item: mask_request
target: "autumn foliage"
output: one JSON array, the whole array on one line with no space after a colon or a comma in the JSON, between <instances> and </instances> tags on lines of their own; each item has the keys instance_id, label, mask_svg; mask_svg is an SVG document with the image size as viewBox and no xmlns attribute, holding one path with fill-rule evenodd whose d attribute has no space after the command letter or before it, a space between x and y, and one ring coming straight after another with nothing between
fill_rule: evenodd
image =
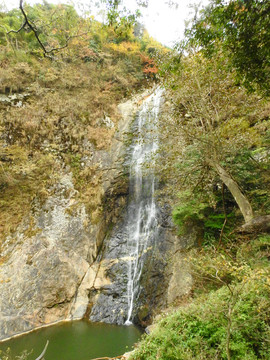
<instances>
[{"instance_id":1,"label":"autumn foliage","mask_svg":"<svg viewBox=\"0 0 270 360\"><path fill-rule=\"evenodd\" d=\"M154 78L158 71L158 69L157 67L154 59L149 57L149 56L142 54L140 56L142 61L143 67L143 72L147 77L151 77Z\"/></svg>"},{"instance_id":2,"label":"autumn foliage","mask_svg":"<svg viewBox=\"0 0 270 360\"><path fill-rule=\"evenodd\" d=\"M51 52L46 58L33 32L23 28L19 33L10 31L19 29L23 20L21 12L17 9L6 12L0 9L1 24L0 31L0 98L0 158L0 227L1 239L13 233L21 222L25 214L30 212L33 201L45 201L49 193L49 189L58 181L59 167L58 162L60 158L64 167L69 167L73 174L74 185L78 193L78 201L84 202L89 213L94 214L98 213L102 195L101 177L103 173L95 163L86 168L91 170L86 174L85 159L90 159L93 151L105 150L109 147L119 119L117 104L147 85L149 80L153 79L157 71L154 61L149 56L149 49L162 51L163 47L155 41L144 31L143 35L135 36L132 25L121 22L121 36L115 26L98 22L92 16L82 17L77 14L74 7L66 5L55 5L46 3L32 6L25 4L25 9L31 22L36 24L41 40L48 50L63 47L60 51ZM108 128L103 124L104 117L108 117L115 126ZM127 30L123 38L123 29L126 25Z\"/></svg>"}]
</instances>

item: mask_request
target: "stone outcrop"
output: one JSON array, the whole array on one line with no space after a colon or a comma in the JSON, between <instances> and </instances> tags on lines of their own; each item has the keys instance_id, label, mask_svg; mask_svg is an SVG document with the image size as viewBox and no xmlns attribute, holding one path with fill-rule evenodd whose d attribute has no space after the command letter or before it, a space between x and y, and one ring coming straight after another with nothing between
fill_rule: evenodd
<instances>
[{"instance_id":1,"label":"stone outcrop","mask_svg":"<svg viewBox=\"0 0 270 360\"><path fill-rule=\"evenodd\" d=\"M110 148L106 150L95 150L91 158L83 159L85 167L97 164L103 173L102 181L103 193L102 213L96 221L92 221L84 203L80 202L70 169L63 166L57 184L50 191L50 195L43 204L33 202L31 214L25 214L24 220L13 235L7 238L2 249L0 264L0 340L49 324L63 320L71 320L87 317L94 321L124 323L125 296L128 279L120 275L127 272L127 256L121 253L121 244L126 240L125 225L125 214L129 189L126 165L124 161L126 149L123 140L140 102L148 93L145 93L119 106L121 117ZM160 204L158 212L158 235L154 243L150 243L144 254L145 265L142 271L141 283L142 289L133 312L137 314L134 320L141 325L146 326L150 324L154 315L188 293L193 285L184 256L183 251L195 242L193 231L184 238L180 239L174 235L170 217L170 209ZM112 122L105 117L101 125L112 127Z\"/></svg>"},{"instance_id":2,"label":"stone outcrop","mask_svg":"<svg viewBox=\"0 0 270 360\"><path fill-rule=\"evenodd\" d=\"M74 191L71 174L67 174L62 177L53 196L48 199L37 215L32 214L32 227L37 234L28 238L23 235L25 230L23 225L19 228L15 237L6 242L4 255L8 256L8 261L1 265L0 272L1 279L0 290L0 338L3 338L67 318L77 289L89 267L89 262L92 262L96 252L95 238L97 229L91 229L91 225L87 224L87 217L83 206L79 206L71 216L67 211L72 206ZM12 250L8 243L13 242Z\"/></svg>"},{"instance_id":3,"label":"stone outcrop","mask_svg":"<svg viewBox=\"0 0 270 360\"><path fill-rule=\"evenodd\" d=\"M188 234L180 239L173 235L174 226L171 221L171 210L169 206L156 203L155 208L155 226L148 231L146 218L146 214L151 208L145 200L151 192L148 181L152 181L151 172L144 176L137 182L138 177L142 175L131 170L130 179L130 192L127 205L117 219L117 223L112 232L105 238L101 256L96 262L107 280L94 286L90 290L88 311L90 320L111 323L123 324L130 320L127 316L131 316L133 322L143 326L149 325L156 313L190 292L192 284L191 276L187 265L184 259L184 253L185 249L197 242L197 230L192 228ZM131 315L128 288L131 275L131 269L130 264L137 264L140 272L140 279L139 286L135 282L132 295L134 299ZM144 149L139 140L127 150L127 158L131 158L132 168L137 159L134 160L134 147L140 148L139 155L143 154ZM131 236L129 228L133 229L135 234L139 226L139 231L135 238ZM133 125L136 129L137 124L142 120L139 115ZM136 216L137 208L143 215L139 220ZM142 190L138 191L132 185L139 183ZM140 241L147 242L147 247L142 249ZM137 243L135 247L130 246L131 241ZM134 214L136 226L133 227ZM133 282L136 277L133 273ZM139 252L139 258L135 258ZM151 112L151 107L147 112ZM137 250L134 250L137 245Z\"/></svg>"},{"instance_id":4,"label":"stone outcrop","mask_svg":"<svg viewBox=\"0 0 270 360\"><path fill-rule=\"evenodd\" d=\"M103 273L100 264L98 270L94 262L99 254L103 239L106 233L115 221L124 203L127 189L122 163L125 146L123 139L136 110L141 96L118 106L122 116L109 151L97 150L93 155L91 162L98 165L104 171L103 190L105 194L104 199L104 212L97 223L92 224L84 205L79 202L73 183L72 174L69 169L63 168L58 184L50 191L52 195L42 205L34 204L31 214L26 214L24 222L20 225L15 234L6 239L2 249L0 267L0 340L48 324L67 319L82 318L87 310L90 290L107 284L107 280ZM112 123L106 117L105 126Z\"/></svg>"}]
</instances>

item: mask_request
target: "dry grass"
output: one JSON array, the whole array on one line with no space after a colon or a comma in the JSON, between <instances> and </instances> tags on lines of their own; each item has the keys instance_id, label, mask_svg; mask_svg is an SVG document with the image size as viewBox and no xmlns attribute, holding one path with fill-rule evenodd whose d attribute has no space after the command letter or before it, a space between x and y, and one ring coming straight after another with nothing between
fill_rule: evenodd
<instances>
[{"instance_id":1,"label":"dry grass","mask_svg":"<svg viewBox=\"0 0 270 360\"><path fill-rule=\"evenodd\" d=\"M5 236L10 235L15 231L17 227L22 221L25 215L29 214L33 200L37 198L42 202L48 195L48 189L57 178L57 168L53 155L42 155L37 152L31 154L26 149L14 145L5 150L1 149L1 157L7 159L3 165L1 162L0 181L1 186L0 209L0 246Z\"/></svg>"},{"instance_id":2,"label":"dry grass","mask_svg":"<svg viewBox=\"0 0 270 360\"><path fill-rule=\"evenodd\" d=\"M14 232L25 216L29 214L34 200L44 201L50 194L50 189L59 177L59 160L64 168L69 166L73 173L75 186L78 191L78 198L85 204L93 222L100 216L103 193L102 176L95 163L83 169L80 162L83 156L91 157L91 152L109 149L115 130L105 127L101 120L107 115L117 125L118 119L117 104L144 83L140 57L135 54L137 48L125 54L116 49L108 48L99 53L98 60L85 62L85 58L90 59L93 54L80 52L78 57L70 62L61 61L51 62L46 59L39 61L30 55L18 52L16 57L10 55L0 59L0 93L10 94L18 92L31 92L30 96L21 108L1 105L0 112L0 230L2 240Z\"/></svg>"}]
</instances>

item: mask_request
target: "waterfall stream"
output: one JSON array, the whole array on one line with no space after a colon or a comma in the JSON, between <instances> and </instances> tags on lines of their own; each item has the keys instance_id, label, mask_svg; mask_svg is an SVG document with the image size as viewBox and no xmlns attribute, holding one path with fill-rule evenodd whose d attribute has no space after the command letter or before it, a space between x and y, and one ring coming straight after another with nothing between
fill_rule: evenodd
<instances>
[{"instance_id":1,"label":"waterfall stream","mask_svg":"<svg viewBox=\"0 0 270 360\"><path fill-rule=\"evenodd\" d=\"M150 271L143 266L147 262L151 261L156 241L159 239L158 208L155 201L154 195L156 184L153 167L146 165L155 162L155 154L158 148L158 139L156 129L163 90L158 88L144 100L132 126L133 140L127 152L128 157L127 162L129 169L129 193L127 206L122 218L116 225L106 243L102 257L102 262L106 269L106 275L110 282L98 291L98 299L91 311L90 320L129 325L137 314L138 309L146 300L140 299L141 294L151 290L142 285L142 277Z\"/></svg>"},{"instance_id":2,"label":"waterfall stream","mask_svg":"<svg viewBox=\"0 0 270 360\"><path fill-rule=\"evenodd\" d=\"M138 135L133 148L130 167L130 190L131 198L128 205L128 222L127 220L128 231L127 252L130 258L128 265L128 279L127 288L128 310L127 319L125 324L131 324L132 314L134 303L139 293L140 286L139 281L141 276L143 265L143 255L146 251L151 237L154 238L156 234L157 224L157 210L154 197L155 185L155 178L152 169L145 170L145 162L154 161L154 157L155 153L158 148L158 139L153 135L152 131L157 124L160 103L162 91L159 89L145 100L138 115L137 132Z\"/></svg>"}]
</instances>

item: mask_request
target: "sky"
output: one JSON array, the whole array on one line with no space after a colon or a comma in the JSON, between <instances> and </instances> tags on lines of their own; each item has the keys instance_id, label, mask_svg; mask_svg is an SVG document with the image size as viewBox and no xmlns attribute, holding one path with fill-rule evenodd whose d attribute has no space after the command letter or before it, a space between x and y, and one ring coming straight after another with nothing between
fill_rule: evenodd
<instances>
[{"instance_id":1,"label":"sky","mask_svg":"<svg viewBox=\"0 0 270 360\"><path fill-rule=\"evenodd\" d=\"M163 44L169 46L173 46L174 43L183 37L185 26L185 20L191 18L193 13L191 6L193 4L200 5L208 5L209 0L149 0L149 4L147 8L141 8L142 16L142 21L151 36ZM72 3L76 8L80 4L88 5L89 0L72 1L68 0L47 0L51 3ZM2 0L8 9L14 8L19 6L19 0ZM126 7L132 10L135 8L135 0L124 0ZM27 2L31 5L38 2L43 2L36 0L28 0ZM178 6L167 6L171 2L176 3Z\"/></svg>"}]
</instances>

